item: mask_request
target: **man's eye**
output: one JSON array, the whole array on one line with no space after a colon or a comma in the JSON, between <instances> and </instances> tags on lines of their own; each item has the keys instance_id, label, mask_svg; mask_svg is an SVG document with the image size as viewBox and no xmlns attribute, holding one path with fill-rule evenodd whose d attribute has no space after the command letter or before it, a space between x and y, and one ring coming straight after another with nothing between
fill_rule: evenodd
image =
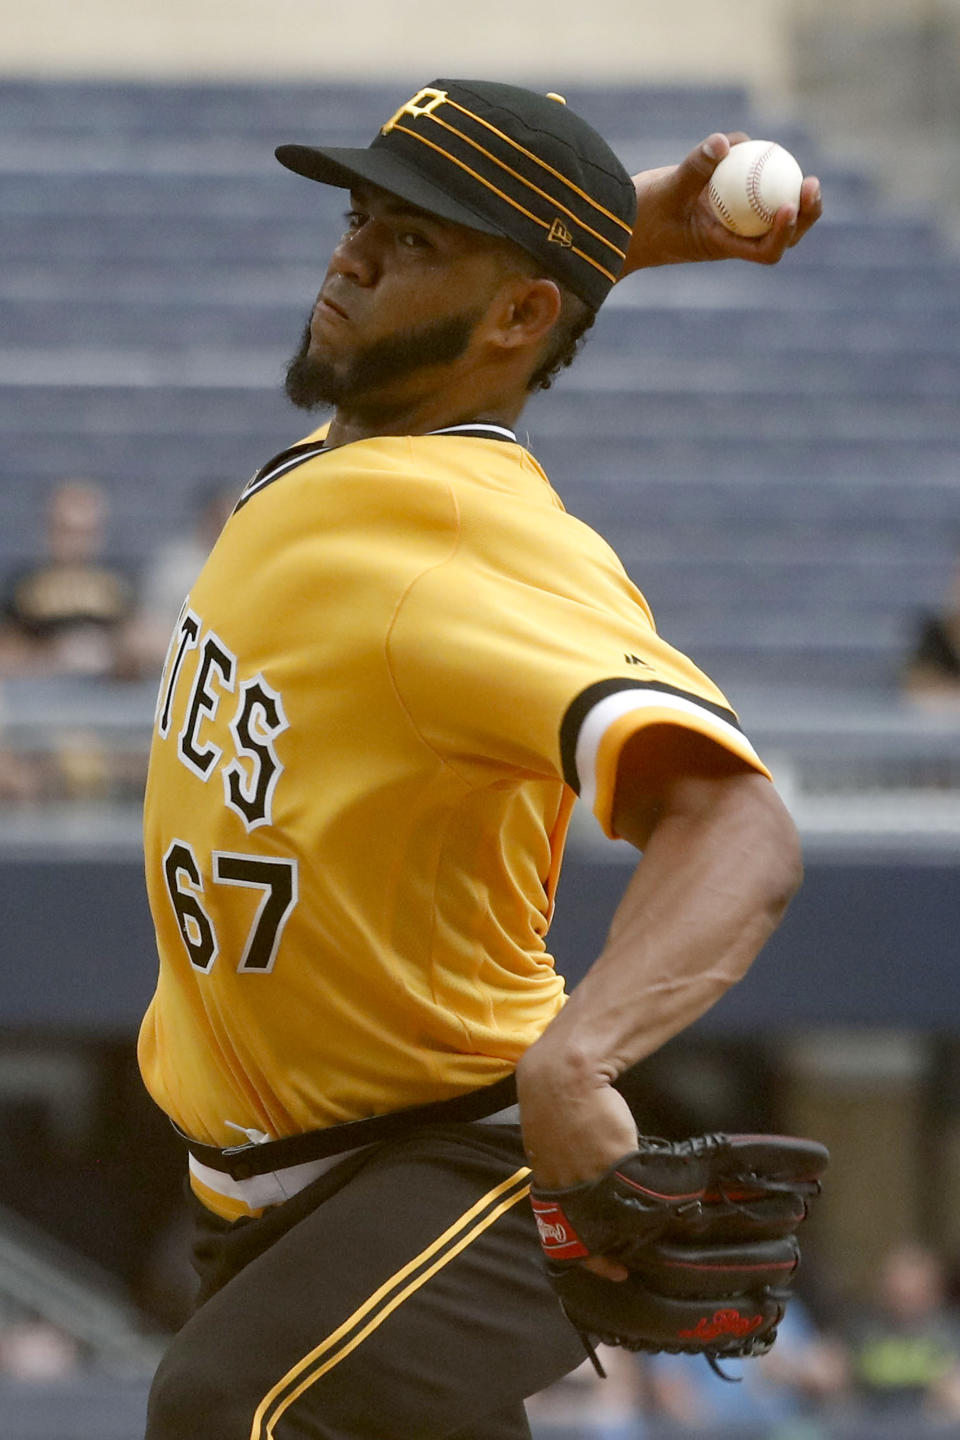
<instances>
[{"instance_id":1,"label":"man's eye","mask_svg":"<svg viewBox=\"0 0 960 1440\"><path fill-rule=\"evenodd\" d=\"M414 231L407 231L400 233L399 238L400 244L407 248L420 248L429 247L430 243L426 236Z\"/></svg>"},{"instance_id":2,"label":"man's eye","mask_svg":"<svg viewBox=\"0 0 960 1440\"><path fill-rule=\"evenodd\" d=\"M360 228L366 217L363 213L357 210L350 210L345 213L344 219L347 230L352 232Z\"/></svg>"}]
</instances>

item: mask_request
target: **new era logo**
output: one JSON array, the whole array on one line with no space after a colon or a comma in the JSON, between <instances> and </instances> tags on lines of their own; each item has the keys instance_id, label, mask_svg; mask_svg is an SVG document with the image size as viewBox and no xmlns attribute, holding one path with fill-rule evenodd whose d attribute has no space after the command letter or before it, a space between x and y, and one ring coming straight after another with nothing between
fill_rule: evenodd
<instances>
[{"instance_id":1,"label":"new era logo","mask_svg":"<svg viewBox=\"0 0 960 1440\"><path fill-rule=\"evenodd\" d=\"M551 226L548 236L549 242L558 244L565 248L571 248L573 244L573 237L570 231L559 218L555 218Z\"/></svg>"}]
</instances>

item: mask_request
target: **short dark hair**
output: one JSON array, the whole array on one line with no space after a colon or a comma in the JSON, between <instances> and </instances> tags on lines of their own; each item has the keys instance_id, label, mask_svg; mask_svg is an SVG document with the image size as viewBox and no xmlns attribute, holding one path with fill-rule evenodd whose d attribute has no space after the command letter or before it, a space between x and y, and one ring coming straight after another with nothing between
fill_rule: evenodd
<instances>
[{"instance_id":1,"label":"short dark hair","mask_svg":"<svg viewBox=\"0 0 960 1440\"><path fill-rule=\"evenodd\" d=\"M561 309L551 334L549 348L529 380L527 387L530 392L549 389L561 371L571 365L579 353L596 318L597 312L571 291L560 285Z\"/></svg>"}]
</instances>

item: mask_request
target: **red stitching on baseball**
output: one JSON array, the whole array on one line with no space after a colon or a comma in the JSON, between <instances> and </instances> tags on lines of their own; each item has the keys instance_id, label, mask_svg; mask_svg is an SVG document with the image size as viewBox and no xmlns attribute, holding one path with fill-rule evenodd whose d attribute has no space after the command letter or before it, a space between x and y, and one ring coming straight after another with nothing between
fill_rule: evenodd
<instances>
[{"instance_id":1,"label":"red stitching on baseball","mask_svg":"<svg viewBox=\"0 0 960 1440\"><path fill-rule=\"evenodd\" d=\"M713 182L711 182L709 192L711 200L715 207L720 213L728 228L735 229L735 223L732 215L721 198Z\"/></svg>"},{"instance_id":2,"label":"red stitching on baseball","mask_svg":"<svg viewBox=\"0 0 960 1440\"><path fill-rule=\"evenodd\" d=\"M759 195L759 184L765 164L776 148L776 143L772 142L762 154L756 159L747 176L747 194L751 208L765 221L772 221L775 212L769 210L762 202Z\"/></svg>"}]
</instances>

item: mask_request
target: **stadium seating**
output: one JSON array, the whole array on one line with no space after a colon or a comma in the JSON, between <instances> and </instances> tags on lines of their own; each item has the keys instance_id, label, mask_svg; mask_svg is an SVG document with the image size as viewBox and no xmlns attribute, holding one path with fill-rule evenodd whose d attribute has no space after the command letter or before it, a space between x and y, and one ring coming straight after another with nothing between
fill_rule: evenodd
<instances>
[{"instance_id":1,"label":"stadium seating","mask_svg":"<svg viewBox=\"0 0 960 1440\"><path fill-rule=\"evenodd\" d=\"M799 679L809 686L892 690L917 611L940 604L957 558L960 479L960 269L929 221L885 213L864 177L831 165L804 130L780 124L775 131L824 182L827 216L811 237L773 271L741 265L672 268L635 277L612 296L581 358L550 396L535 399L521 425L568 506L611 538L655 609L661 629L727 684ZM397 101L389 86L156 85L5 82L0 87L0 355L0 572L19 564L37 545L41 496L55 480L78 472L98 476L111 488L115 549L136 566L161 536L184 527L199 481L219 475L241 483L263 459L310 428L309 418L291 412L279 388L337 231L340 202L283 171L271 158L272 145L294 139L363 144ZM739 89L581 89L567 97L609 136L632 169L680 156L712 127L762 128Z\"/></svg>"}]
</instances>

